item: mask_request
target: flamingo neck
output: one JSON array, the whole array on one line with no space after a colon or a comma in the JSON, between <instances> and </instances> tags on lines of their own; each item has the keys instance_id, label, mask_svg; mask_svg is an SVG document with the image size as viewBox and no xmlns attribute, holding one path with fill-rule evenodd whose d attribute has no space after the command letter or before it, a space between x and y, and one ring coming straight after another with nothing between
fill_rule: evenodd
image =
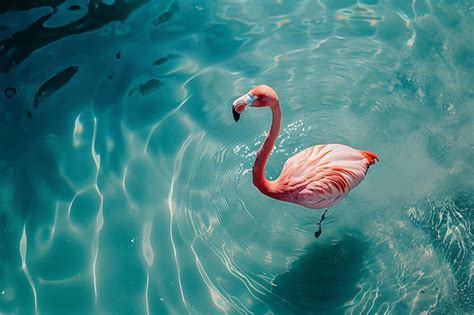
<instances>
[{"instance_id":1,"label":"flamingo neck","mask_svg":"<svg viewBox=\"0 0 474 315\"><path fill-rule=\"evenodd\" d=\"M253 183L262 193L266 195L271 196L275 194L273 182L269 181L265 178L265 166L268 158L275 144L277 138L279 134L281 125L281 111L280 106L278 101L274 106L270 106L272 113L272 124L269 132L262 146L258 151L256 157L253 167Z\"/></svg>"}]
</instances>

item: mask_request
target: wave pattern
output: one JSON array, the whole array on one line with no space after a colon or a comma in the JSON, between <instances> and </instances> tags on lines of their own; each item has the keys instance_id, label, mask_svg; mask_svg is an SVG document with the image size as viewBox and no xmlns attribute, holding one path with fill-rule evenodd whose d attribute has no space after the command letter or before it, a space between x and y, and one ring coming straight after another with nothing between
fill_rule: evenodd
<instances>
[{"instance_id":1,"label":"wave pattern","mask_svg":"<svg viewBox=\"0 0 474 315\"><path fill-rule=\"evenodd\" d=\"M473 199L473 167L473 50L469 39L474 37L472 11L468 3L437 0L425 1L245 1L223 0L198 3L190 1L89 1L88 5L59 0L45 6L43 1L0 5L0 86L4 91L0 105L0 232L0 313L24 314L108 313L131 314L466 314L473 312ZM382 160L369 177L340 204L328 212L320 239L312 237L321 213L265 198L251 184L251 166L271 120L266 110L247 110L236 126L229 109L233 99L260 82L274 86L282 100L283 128L267 167L267 177L276 178L286 158L312 144L341 143L376 152Z\"/></svg>"},{"instance_id":2,"label":"wave pattern","mask_svg":"<svg viewBox=\"0 0 474 315\"><path fill-rule=\"evenodd\" d=\"M418 227L425 232L432 244L432 246L440 252L449 266L455 282L454 291L450 307L459 309L460 312L469 312L469 308L472 304L472 297L474 293L474 288L472 268L472 253L474 249L474 238L472 229L473 215L472 211L473 207L471 196L465 193L460 193L455 197L437 201L428 200L420 203L415 207L410 207L407 211L412 222Z\"/></svg>"}]
</instances>

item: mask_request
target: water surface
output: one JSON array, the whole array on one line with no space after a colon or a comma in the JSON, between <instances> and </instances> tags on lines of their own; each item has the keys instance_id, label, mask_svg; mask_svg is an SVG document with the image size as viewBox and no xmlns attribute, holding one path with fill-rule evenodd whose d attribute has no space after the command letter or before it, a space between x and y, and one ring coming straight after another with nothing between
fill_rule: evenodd
<instances>
[{"instance_id":1,"label":"water surface","mask_svg":"<svg viewBox=\"0 0 474 315\"><path fill-rule=\"evenodd\" d=\"M474 279L473 245L474 197L474 100L474 6L470 1L426 0L210 1L58 1L1 2L0 7L0 160L0 313L11 314L373 314L473 314ZM309 146L322 143L342 143L377 153L382 161L371 169L365 181L327 215L320 239L312 237L321 213L264 197L251 185L251 166L272 119L267 109L248 110L235 125L230 108L233 99L262 82L272 86L279 94L283 111L282 131L267 167L267 177L276 178L286 158Z\"/></svg>"}]
</instances>

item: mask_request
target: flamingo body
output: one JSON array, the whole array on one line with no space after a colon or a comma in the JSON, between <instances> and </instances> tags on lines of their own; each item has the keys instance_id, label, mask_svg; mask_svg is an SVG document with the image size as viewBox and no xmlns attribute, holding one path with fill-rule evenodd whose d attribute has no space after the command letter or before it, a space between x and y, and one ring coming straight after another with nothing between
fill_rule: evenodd
<instances>
[{"instance_id":1,"label":"flamingo body","mask_svg":"<svg viewBox=\"0 0 474 315\"><path fill-rule=\"evenodd\" d=\"M273 89L265 85L260 85L239 98L233 103L233 118L238 121L242 112L248 107L269 107L272 111L272 126L262 146L258 151L255 162L252 169L254 185L264 194L278 200L294 203L308 208L317 209L328 208L338 203L354 188L364 179L370 165L372 165L379 159L375 154L368 151L358 150L342 144L331 144L317 145L306 149L298 153L287 160L278 179L269 182L265 177L264 170L266 162L274 146L280 130L281 122L281 111L278 96Z\"/></svg>"},{"instance_id":2,"label":"flamingo body","mask_svg":"<svg viewBox=\"0 0 474 315\"><path fill-rule=\"evenodd\" d=\"M365 151L361 151L342 144L327 144L325 145L317 145L306 149L296 154L287 160L278 179L272 182L273 188L277 193L274 197L280 200L295 203L308 208L321 209L332 207L339 202L354 188L363 180L370 165L374 164L377 157L375 154Z\"/></svg>"}]
</instances>

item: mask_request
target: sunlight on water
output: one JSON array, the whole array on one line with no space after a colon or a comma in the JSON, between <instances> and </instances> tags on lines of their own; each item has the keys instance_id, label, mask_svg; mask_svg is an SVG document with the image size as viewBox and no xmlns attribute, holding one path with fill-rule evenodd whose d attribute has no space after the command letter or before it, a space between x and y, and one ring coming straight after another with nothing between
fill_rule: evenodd
<instances>
[{"instance_id":1,"label":"sunlight on water","mask_svg":"<svg viewBox=\"0 0 474 315\"><path fill-rule=\"evenodd\" d=\"M0 314L473 314L474 274L472 223L474 219L474 90L474 7L470 1L425 0L413 1L366 0L244 1L227 0L211 1L57 1L8 2L0 4L0 155ZM252 184L252 164L272 121L267 109L247 109L237 125L231 116L231 101L262 82L276 89L282 104L282 130L266 168L267 178L276 179L286 159L309 146L336 142L377 153L381 161L370 169L363 183L327 214L321 237L313 237L321 212L266 198Z\"/></svg>"}]
</instances>

